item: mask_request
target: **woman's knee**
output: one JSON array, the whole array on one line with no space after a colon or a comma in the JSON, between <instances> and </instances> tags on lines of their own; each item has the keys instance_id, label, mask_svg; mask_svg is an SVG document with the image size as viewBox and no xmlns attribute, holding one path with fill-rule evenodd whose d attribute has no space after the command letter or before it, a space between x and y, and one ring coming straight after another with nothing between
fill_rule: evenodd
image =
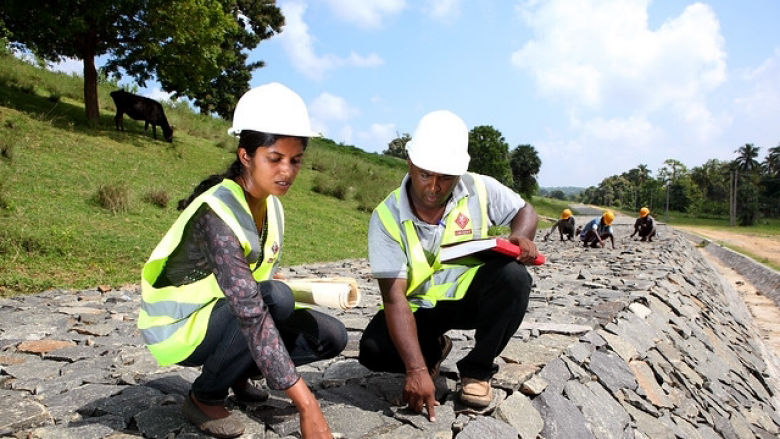
<instances>
[{"instance_id":1,"label":"woman's knee","mask_svg":"<svg viewBox=\"0 0 780 439\"><path fill-rule=\"evenodd\" d=\"M273 280L258 282L258 289L265 303L268 307L271 316L274 321L278 322L286 320L290 317L295 309L295 301L293 293L289 286L282 282Z\"/></svg>"}]
</instances>

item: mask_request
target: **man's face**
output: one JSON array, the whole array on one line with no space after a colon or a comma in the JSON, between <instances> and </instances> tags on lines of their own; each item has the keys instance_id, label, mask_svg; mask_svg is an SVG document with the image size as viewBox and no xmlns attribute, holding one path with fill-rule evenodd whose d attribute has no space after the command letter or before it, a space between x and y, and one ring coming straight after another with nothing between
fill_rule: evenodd
<instances>
[{"instance_id":1,"label":"man's face","mask_svg":"<svg viewBox=\"0 0 780 439\"><path fill-rule=\"evenodd\" d=\"M431 209L437 208L445 204L459 180L460 176L440 174L425 170L418 167L408 160L410 180L411 184L409 193L413 204L418 208Z\"/></svg>"}]
</instances>

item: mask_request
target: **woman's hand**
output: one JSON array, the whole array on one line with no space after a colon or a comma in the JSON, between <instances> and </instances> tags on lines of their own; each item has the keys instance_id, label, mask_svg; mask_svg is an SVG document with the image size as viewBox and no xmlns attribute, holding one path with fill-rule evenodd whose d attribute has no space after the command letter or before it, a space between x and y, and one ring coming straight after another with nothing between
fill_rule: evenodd
<instances>
[{"instance_id":1,"label":"woman's hand","mask_svg":"<svg viewBox=\"0 0 780 439\"><path fill-rule=\"evenodd\" d=\"M306 413L302 412L300 414L300 428L303 439L332 439L332 435L326 420L318 406L317 410L313 410Z\"/></svg>"},{"instance_id":2,"label":"woman's hand","mask_svg":"<svg viewBox=\"0 0 780 439\"><path fill-rule=\"evenodd\" d=\"M303 439L331 439L332 435L326 420L315 397L311 392L301 377L296 383L285 391L296 406L299 412L301 434Z\"/></svg>"}]
</instances>

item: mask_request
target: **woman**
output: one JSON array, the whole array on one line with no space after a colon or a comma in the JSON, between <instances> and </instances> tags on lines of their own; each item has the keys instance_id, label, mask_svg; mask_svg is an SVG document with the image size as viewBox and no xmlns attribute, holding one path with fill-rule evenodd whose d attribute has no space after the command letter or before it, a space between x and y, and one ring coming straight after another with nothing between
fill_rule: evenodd
<instances>
[{"instance_id":1,"label":"woman","mask_svg":"<svg viewBox=\"0 0 780 439\"><path fill-rule=\"evenodd\" d=\"M278 198L287 192L297 176L308 138L316 135L311 129L305 105L299 96L281 84L271 83L252 89L241 97L235 109L232 128L228 132L239 137L236 160L223 175L214 175L203 181L184 204L186 208L153 252L142 271L142 304L138 325L149 349L161 365L202 366L201 374L193 383L183 407L184 416L206 433L223 438L237 437L245 428L224 406L230 388L239 402L261 402L269 395L249 385L249 378L262 373L271 388L284 390L299 409L301 432L304 438L331 437L327 423L315 398L294 366L333 357L342 351L347 341L346 329L337 319L313 310L295 310L292 292L284 283L271 279L279 261L283 240L283 210Z\"/></svg>"}]
</instances>

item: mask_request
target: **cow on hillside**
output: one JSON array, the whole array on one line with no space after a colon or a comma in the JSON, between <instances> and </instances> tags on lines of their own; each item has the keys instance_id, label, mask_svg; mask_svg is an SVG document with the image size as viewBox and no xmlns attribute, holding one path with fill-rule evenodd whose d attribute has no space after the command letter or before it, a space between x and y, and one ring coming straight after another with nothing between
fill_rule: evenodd
<instances>
[{"instance_id":1,"label":"cow on hillside","mask_svg":"<svg viewBox=\"0 0 780 439\"><path fill-rule=\"evenodd\" d=\"M164 137L167 142L172 142L173 134L173 129L169 124L160 103L152 99L129 93L123 90L117 90L109 93L114 102L117 110L115 120L116 129L124 131L123 120L123 115L125 113L133 119L145 121L144 131L146 131L151 123L154 137L157 140L156 131L156 126L160 125Z\"/></svg>"}]
</instances>

